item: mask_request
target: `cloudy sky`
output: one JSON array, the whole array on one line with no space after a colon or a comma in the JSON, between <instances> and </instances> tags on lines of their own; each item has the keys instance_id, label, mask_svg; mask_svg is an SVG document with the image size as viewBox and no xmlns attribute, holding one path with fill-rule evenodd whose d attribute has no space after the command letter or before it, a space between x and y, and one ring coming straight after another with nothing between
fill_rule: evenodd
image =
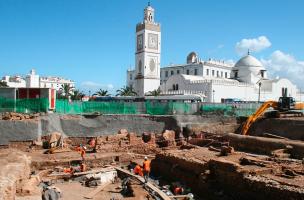
<instances>
[{"instance_id":1,"label":"cloudy sky","mask_svg":"<svg viewBox=\"0 0 304 200\"><path fill-rule=\"evenodd\" d=\"M61 76L75 80L79 89L86 91L90 90L93 92L100 88L109 90L113 92L126 84L126 69L134 67L135 35L135 25L143 19L143 9L148 2L143 0L114 0L108 1L90 0L3 0L0 3L0 75L27 74L31 68L35 68L39 74ZM272 77L285 77L290 79L304 90L304 53L304 30L303 25L304 13L302 9L304 5L304 1L298 0L289 1L277 0L256 0L250 1L236 0L232 1L208 0L152 0L151 4L156 9L156 20L162 24L162 42L161 67L173 63L178 64L185 63L187 54L192 51L196 51L203 60L210 58L235 62L250 49L253 55L262 61Z\"/></svg>"}]
</instances>

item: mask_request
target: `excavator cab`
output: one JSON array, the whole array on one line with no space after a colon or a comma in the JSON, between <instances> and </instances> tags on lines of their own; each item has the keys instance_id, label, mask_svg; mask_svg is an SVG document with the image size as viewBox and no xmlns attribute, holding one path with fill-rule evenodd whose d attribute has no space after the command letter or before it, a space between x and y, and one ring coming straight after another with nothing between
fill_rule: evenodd
<instances>
[{"instance_id":1,"label":"excavator cab","mask_svg":"<svg viewBox=\"0 0 304 200\"><path fill-rule=\"evenodd\" d=\"M276 108L280 111L287 111L294 110L295 108L295 104L296 102L294 98L292 97L288 97L282 96L284 97L280 97L278 103L278 107Z\"/></svg>"}]
</instances>

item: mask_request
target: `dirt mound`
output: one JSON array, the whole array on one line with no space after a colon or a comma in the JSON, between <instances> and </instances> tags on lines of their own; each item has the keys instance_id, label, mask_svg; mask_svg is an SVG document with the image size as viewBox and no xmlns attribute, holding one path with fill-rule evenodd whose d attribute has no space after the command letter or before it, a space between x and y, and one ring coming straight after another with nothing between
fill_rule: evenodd
<instances>
[{"instance_id":1,"label":"dirt mound","mask_svg":"<svg viewBox=\"0 0 304 200\"><path fill-rule=\"evenodd\" d=\"M8 150L2 150L0 154L0 164L1 162L0 169L0 199L15 199L16 191L22 191L23 183L24 180L28 180L28 179L30 175L30 165L31 161L30 158L23 153L19 151L11 149L6 149Z\"/></svg>"}]
</instances>

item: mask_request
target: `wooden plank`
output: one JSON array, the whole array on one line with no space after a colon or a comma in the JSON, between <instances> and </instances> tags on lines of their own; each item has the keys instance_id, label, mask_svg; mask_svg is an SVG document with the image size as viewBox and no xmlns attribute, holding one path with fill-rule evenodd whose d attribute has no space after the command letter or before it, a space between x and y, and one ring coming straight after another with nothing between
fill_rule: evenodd
<instances>
[{"instance_id":1,"label":"wooden plank","mask_svg":"<svg viewBox=\"0 0 304 200\"><path fill-rule=\"evenodd\" d=\"M95 189L89 193L84 196L84 198L89 199L93 199L93 197L101 191L107 186L111 183L106 183L104 184L103 184L99 186Z\"/></svg>"},{"instance_id":2,"label":"wooden plank","mask_svg":"<svg viewBox=\"0 0 304 200\"><path fill-rule=\"evenodd\" d=\"M103 169L98 169L82 172L77 172L72 175L76 176L90 174L100 173L101 172L107 172L116 170L113 168L101 168Z\"/></svg>"},{"instance_id":3,"label":"wooden plank","mask_svg":"<svg viewBox=\"0 0 304 200\"><path fill-rule=\"evenodd\" d=\"M103 169L98 169L82 172L77 172L73 174L67 173L59 173L49 174L48 177L52 177L56 176L54 177L61 176L79 176L89 174L93 174L103 172L107 172L112 171L115 169L113 168L101 168Z\"/></svg>"},{"instance_id":4,"label":"wooden plank","mask_svg":"<svg viewBox=\"0 0 304 200\"><path fill-rule=\"evenodd\" d=\"M151 183L149 182L145 184L146 186L157 193L159 197L160 197L164 200L170 200L172 199L168 196L162 191ZM127 170L123 169L119 167L114 167L115 169L128 175L135 178L140 181L140 182L144 184L145 182L144 178L142 177L131 173Z\"/></svg>"}]
</instances>

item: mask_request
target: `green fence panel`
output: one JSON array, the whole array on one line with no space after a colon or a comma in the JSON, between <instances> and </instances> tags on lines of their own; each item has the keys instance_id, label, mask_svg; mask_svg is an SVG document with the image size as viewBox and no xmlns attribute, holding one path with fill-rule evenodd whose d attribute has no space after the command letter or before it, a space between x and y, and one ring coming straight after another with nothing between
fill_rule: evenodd
<instances>
[{"instance_id":1,"label":"green fence panel","mask_svg":"<svg viewBox=\"0 0 304 200\"><path fill-rule=\"evenodd\" d=\"M236 117L244 116L248 116L253 114L259 108L260 104L203 104L201 107L201 112L204 113L210 113L221 114L225 116L238 116Z\"/></svg>"},{"instance_id":2,"label":"green fence panel","mask_svg":"<svg viewBox=\"0 0 304 200\"><path fill-rule=\"evenodd\" d=\"M58 113L71 114L75 114L90 113L99 112L103 114L139 114L138 111L137 106L136 104L120 102L99 102L87 101L89 102L76 101L70 102L66 100L57 100L56 105L56 112Z\"/></svg>"},{"instance_id":3,"label":"green fence panel","mask_svg":"<svg viewBox=\"0 0 304 200\"><path fill-rule=\"evenodd\" d=\"M41 112L48 112L49 102L47 98L42 98L40 99L17 99L16 102L16 112L26 113Z\"/></svg>"},{"instance_id":4,"label":"green fence panel","mask_svg":"<svg viewBox=\"0 0 304 200\"><path fill-rule=\"evenodd\" d=\"M0 98L0 111L3 112L13 112L28 113L43 112L47 112L49 107L49 102L47 98L33 99L14 99Z\"/></svg>"},{"instance_id":5,"label":"green fence panel","mask_svg":"<svg viewBox=\"0 0 304 200\"><path fill-rule=\"evenodd\" d=\"M70 101L62 99L58 99L56 102L56 112L66 114L79 114L83 113L83 108L82 103L84 102L78 101L68 102Z\"/></svg>"},{"instance_id":6,"label":"green fence panel","mask_svg":"<svg viewBox=\"0 0 304 200\"><path fill-rule=\"evenodd\" d=\"M76 101L70 102L66 100L56 100L56 113L73 114L81 114L98 112L102 114L140 114L161 115L184 114L194 114L198 111L197 109L200 105L200 112L204 114L215 114L227 116L248 116L254 113L260 105L255 103L249 104L213 104L203 103L202 105L198 104L178 102L154 102L150 101L144 102L103 102L87 101L89 102ZM0 101L0 105L6 105L6 109L14 109L14 102L6 101ZM25 109L25 106L21 107ZM31 110L36 110L32 108Z\"/></svg>"},{"instance_id":7,"label":"green fence panel","mask_svg":"<svg viewBox=\"0 0 304 200\"><path fill-rule=\"evenodd\" d=\"M83 102L83 111L84 113L88 113L99 112L103 114L137 114L137 108L136 104L127 103L121 102Z\"/></svg>"},{"instance_id":8,"label":"green fence panel","mask_svg":"<svg viewBox=\"0 0 304 200\"><path fill-rule=\"evenodd\" d=\"M14 112L15 110L16 101L12 99L2 98L0 98L0 106L1 112Z\"/></svg>"},{"instance_id":9,"label":"green fence panel","mask_svg":"<svg viewBox=\"0 0 304 200\"><path fill-rule=\"evenodd\" d=\"M172 113L175 114L190 114L192 112L192 108L191 104L187 103L179 102L173 102L172 105Z\"/></svg>"},{"instance_id":10,"label":"green fence panel","mask_svg":"<svg viewBox=\"0 0 304 200\"><path fill-rule=\"evenodd\" d=\"M157 102L153 102L147 101L145 104L146 109L146 113L152 115L167 115L172 114L172 109L173 105L172 102L165 103Z\"/></svg>"}]
</instances>

